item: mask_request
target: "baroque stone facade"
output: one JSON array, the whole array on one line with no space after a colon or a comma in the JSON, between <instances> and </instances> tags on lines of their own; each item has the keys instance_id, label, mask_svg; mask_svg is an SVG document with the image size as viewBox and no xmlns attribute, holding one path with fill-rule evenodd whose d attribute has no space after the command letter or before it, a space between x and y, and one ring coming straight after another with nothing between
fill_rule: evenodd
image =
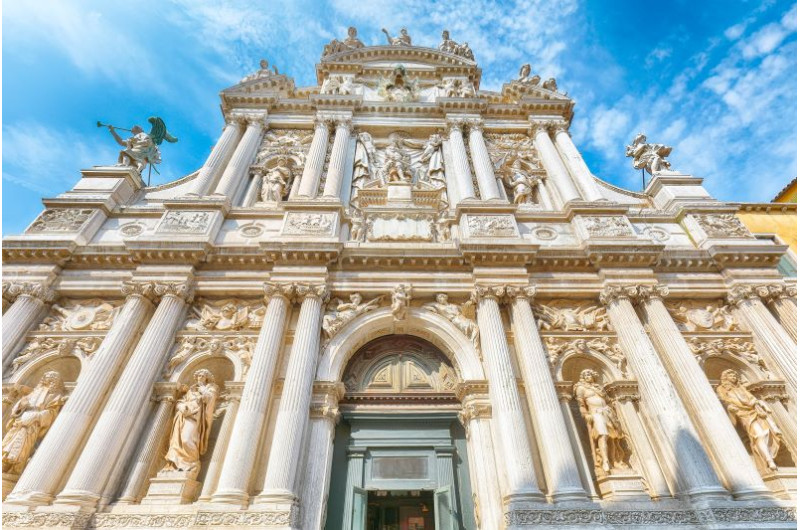
<instances>
[{"instance_id":1,"label":"baroque stone facade","mask_svg":"<svg viewBox=\"0 0 800 530\"><path fill-rule=\"evenodd\" d=\"M438 48L416 47L407 31L386 31L387 45L364 46L354 28L326 46L315 72L320 86L302 87L267 64L221 93L226 128L201 169L166 185L145 187L137 169L123 165L87 168L73 189L45 201L46 209L24 233L3 242L3 525L9 528L279 528L286 529L449 528L493 530L539 527L640 528L791 528L796 526L796 284L776 269L787 247L753 235L736 217L738 207L713 199L697 177L673 169L665 159L672 149L637 136L626 154L653 176L643 193L618 189L593 176L569 136L574 102L526 65L498 91L481 90L481 72L470 47L444 32Z\"/></svg>"}]
</instances>

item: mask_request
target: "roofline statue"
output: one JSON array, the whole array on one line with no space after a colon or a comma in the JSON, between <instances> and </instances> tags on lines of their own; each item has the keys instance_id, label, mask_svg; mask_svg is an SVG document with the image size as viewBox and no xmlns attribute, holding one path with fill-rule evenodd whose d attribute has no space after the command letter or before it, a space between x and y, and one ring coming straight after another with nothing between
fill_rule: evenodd
<instances>
[{"instance_id":1,"label":"roofline statue","mask_svg":"<svg viewBox=\"0 0 800 530\"><path fill-rule=\"evenodd\" d=\"M671 163L665 159L672 152L672 147L661 144L650 144L646 143L646 134L640 133L635 137L630 145L626 146L625 156L633 158L633 167L636 169L643 169L652 175L658 172L671 169Z\"/></svg>"},{"instance_id":2,"label":"roofline statue","mask_svg":"<svg viewBox=\"0 0 800 530\"><path fill-rule=\"evenodd\" d=\"M106 126L117 143L124 148L119 153L117 165L133 167L141 174L144 169L148 164L152 166L161 163L161 154L158 146L165 140L170 143L176 143L178 139L169 133L162 118L158 117L151 117L147 119L151 126L150 133L145 133L142 127L134 124L130 129L126 129L103 123L97 122L98 127ZM117 129L127 131L133 135L124 140L116 131Z\"/></svg>"}]
</instances>

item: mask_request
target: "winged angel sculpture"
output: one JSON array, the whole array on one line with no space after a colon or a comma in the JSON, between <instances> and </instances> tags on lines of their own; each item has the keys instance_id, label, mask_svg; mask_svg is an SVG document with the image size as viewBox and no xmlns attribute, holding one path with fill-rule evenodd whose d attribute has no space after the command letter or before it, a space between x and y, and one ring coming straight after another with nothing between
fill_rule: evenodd
<instances>
[{"instance_id":1,"label":"winged angel sculpture","mask_svg":"<svg viewBox=\"0 0 800 530\"><path fill-rule=\"evenodd\" d=\"M135 125L129 129L125 129L97 122L98 127L106 126L118 144L123 147L119 154L117 165L136 167L140 174L148 164L156 165L161 163L161 155L159 147L165 139L168 143L174 143L179 140L169 133L163 120L159 117L149 117L148 121L151 125L150 133L145 133L141 126ZM133 135L126 139L121 138L116 129L128 131Z\"/></svg>"}]
</instances>

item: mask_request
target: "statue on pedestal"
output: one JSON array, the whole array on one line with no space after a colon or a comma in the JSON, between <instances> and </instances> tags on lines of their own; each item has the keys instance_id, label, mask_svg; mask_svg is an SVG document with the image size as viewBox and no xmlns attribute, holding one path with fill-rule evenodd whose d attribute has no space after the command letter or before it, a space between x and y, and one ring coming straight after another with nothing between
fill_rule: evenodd
<instances>
[{"instance_id":1,"label":"statue on pedestal","mask_svg":"<svg viewBox=\"0 0 800 530\"><path fill-rule=\"evenodd\" d=\"M381 31L386 35L389 45L394 46L411 46L412 44L411 39L407 32L406 28L401 28L400 33L397 37L392 37L384 27Z\"/></svg>"},{"instance_id":2,"label":"statue on pedestal","mask_svg":"<svg viewBox=\"0 0 800 530\"><path fill-rule=\"evenodd\" d=\"M425 173L425 179L435 187L440 188L446 187L446 183L444 167L444 159L442 149L443 138L438 133L430 136L424 147L420 158L420 162L429 164Z\"/></svg>"},{"instance_id":3,"label":"statue on pedestal","mask_svg":"<svg viewBox=\"0 0 800 530\"><path fill-rule=\"evenodd\" d=\"M646 136L640 133L634 139L631 145L626 146L625 156L633 158L633 167L636 169L644 169L652 175L657 172L671 169L671 164L665 159L672 152L672 147L661 144L650 144L646 143Z\"/></svg>"},{"instance_id":4,"label":"statue on pedestal","mask_svg":"<svg viewBox=\"0 0 800 530\"><path fill-rule=\"evenodd\" d=\"M348 37L342 41L335 39L331 40L331 42L324 47L322 57L345 51L364 47L363 43L357 36L357 29L352 26L348 28Z\"/></svg>"},{"instance_id":5,"label":"statue on pedestal","mask_svg":"<svg viewBox=\"0 0 800 530\"><path fill-rule=\"evenodd\" d=\"M403 147L403 139L399 134L393 133L389 137L390 144L384 151L384 163L382 169L382 173L386 182L399 182L410 183L413 179L413 174L411 170L411 159L409 155Z\"/></svg>"},{"instance_id":6,"label":"statue on pedestal","mask_svg":"<svg viewBox=\"0 0 800 530\"><path fill-rule=\"evenodd\" d=\"M265 59L261 59L259 63L260 69L253 73L246 76L239 81L242 83L258 79L266 78L280 75L276 66L273 65L272 70L269 69L269 62Z\"/></svg>"},{"instance_id":7,"label":"statue on pedestal","mask_svg":"<svg viewBox=\"0 0 800 530\"><path fill-rule=\"evenodd\" d=\"M580 380L573 386L573 393L579 405L580 411L586 423L589 433L596 470L609 474L613 468L629 468L623 444L624 438L620 424L616 414L609 404L604 389L596 382L600 375L592 369L584 369L580 375Z\"/></svg>"},{"instance_id":8,"label":"statue on pedestal","mask_svg":"<svg viewBox=\"0 0 800 530\"><path fill-rule=\"evenodd\" d=\"M135 125L130 129L119 129L131 132L132 136L123 140L116 131L117 127L110 125L105 125L118 144L123 147L119 154L117 165L135 167L140 174L148 164L156 165L161 163L161 154L158 146L165 140L173 144L179 140L169 133L163 120L158 117L151 117L147 119L151 126L150 133L145 133L140 125ZM105 126L98 121L97 126Z\"/></svg>"},{"instance_id":9,"label":"statue on pedestal","mask_svg":"<svg viewBox=\"0 0 800 530\"><path fill-rule=\"evenodd\" d=\"M528 63L524 63L520 68L518 76L515 82L527 85L538 85L540 78L538 75L530 76L531 70L531 65Z\"/></svg>"},{"instance_id":10,"label":"statue on pedestal","mask_svg":"<svg viewBox=\"0 0 800 530\"><path fill-rule=\"evenodd\" d=\"M394 288L392 295L391 309L394 320L399 321L405 320L411 299L411 284L399 284Z\"/></svg>"}]
</instances>

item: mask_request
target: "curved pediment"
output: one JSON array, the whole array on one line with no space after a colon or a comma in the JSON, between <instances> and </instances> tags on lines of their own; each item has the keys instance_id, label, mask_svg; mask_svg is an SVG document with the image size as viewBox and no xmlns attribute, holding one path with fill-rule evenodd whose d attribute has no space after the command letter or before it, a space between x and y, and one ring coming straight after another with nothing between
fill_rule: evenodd
<instances>
[{"instance_id":1,"label":"curved pediment","mask_svg":"<svg viewBox=\"0 0 800 530\"><path fill-rule=\"evenodd\" d=\"M322 64L333 63L350 63L365 64L385 62L395 63L402 62L406 64L417 63L431 67L477 67L476 61L451 53L442 51L434 48L415 46L371 46L346 50L323 57L321 61Z\"/></svg>"}]
</instances>

